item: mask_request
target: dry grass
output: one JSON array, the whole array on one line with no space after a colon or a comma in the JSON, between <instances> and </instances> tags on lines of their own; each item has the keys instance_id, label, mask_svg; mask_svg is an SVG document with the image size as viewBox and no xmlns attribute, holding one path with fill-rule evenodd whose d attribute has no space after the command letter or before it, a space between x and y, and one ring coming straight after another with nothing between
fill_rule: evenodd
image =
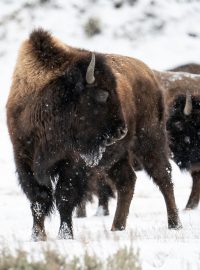
<instances>
[{"instance_id":1,"label":"dry grass","mask_svg":"<svg viewBox=\"0 0 200 270\"><path fill-rule=\"evenodd\" d=\"M67 257L62 255L57 251L53 249L48 248L44 250L42 255L43 259L37 260L30 259L30 255L28 253L21 249L16 250L14 255L7 247L3 247L0 252L0 270L105 270L116 270L120 269L127 270L142 270L140 263L139 257L139 253L130 248L125 247L120 249L115 253L104 260L96 255L95 254L91 255L85 252L83 256L81 257L74 256L74 257L70 259Z\"/></svg>"}]
</instances>

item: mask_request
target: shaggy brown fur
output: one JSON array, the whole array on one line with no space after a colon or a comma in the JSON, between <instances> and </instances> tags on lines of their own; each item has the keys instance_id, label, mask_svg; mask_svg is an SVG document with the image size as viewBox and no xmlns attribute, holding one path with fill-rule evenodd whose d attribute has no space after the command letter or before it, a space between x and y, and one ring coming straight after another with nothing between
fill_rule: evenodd
<instances>
[{"instance_id":1,"label":"shaggy brown fur","mask_svg":"<svg viewBox=\"0 0 200 270\"><path fill-rule=\"evenodd\" d=\"M200 197L200 153L199 155L200 141L199 137L200 131L200 116L199 112L200 106L200 75L196 75L183 72L159 72L155 71L155 74L159 81L162 85L164 90L165 102L167 104L168 112L167 128L169 133L170 145L173 154L173 158L182 170L183 169L189 170L191 174L193 182L192 190L185 209L193 209L197 207L199 203ZM189 115L184 115L185 98L187 93L191 94L192 110ZM193 69L188 69L188 71L193 71Z\"/></svg>"},{"instance_id":2,"label":"shaggy brown fur","mask_svg":"<svg viewBox=\"0 0 200 270\"><path fill-rule=\"evenodd\" d=\"M171 168L168 160L165 128L164 109L161 91L152 71L141 61L125 56L95 53L96 60L95 69L95 82L88 85L86 81L86 71L91 59L91 52L73 48L64 45L53 37L47 31L37 30L31 34L29 39L22 44L15 69L10 93L7 104L7 119L9 131L13 146L16 166L21 186L31 203L31 208L33 216L33 240L46 240L44 225L45 216L49 214L52 208L54 199L59 212L61 221L59 233L59 238L73 238L72 213L75 207L80 204L88 188L88 178L92 172L103 171L114 181L117 191L117 207L113 223L112 230L125 230L130 203L133 195L136 177L132 167L132 152L136 156L147 172L159 187L165 199L167 208L169 228L179 228L180 224L174 197L173 186L171 179Z\"/></svg>"}]
</instances>

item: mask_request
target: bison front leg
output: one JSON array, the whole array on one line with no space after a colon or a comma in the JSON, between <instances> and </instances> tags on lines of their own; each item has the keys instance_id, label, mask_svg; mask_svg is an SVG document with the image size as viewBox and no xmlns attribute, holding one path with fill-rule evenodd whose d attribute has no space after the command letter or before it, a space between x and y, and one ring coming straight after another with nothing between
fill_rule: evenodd
<instances>
[{"instance_id":1,"label":"bison front leg","mask_svg":"<svg viewBox=\"0 0 200 270\"><path fill-rule=\"evenodd\" d=\"M29 166L25 159L20 159L20 157L16 158L16 165L20 184L23 190L30 202L33 219L32 238L32 240L37 241L45 241L46 239L46 234L44 224L45 217L50 213L53 206L53 200L52 191L50 187L48 188L39 184L35 178L33 172Z\"/></svg>"},{"instance_id":2,"label":"bison front leg","mask_svg":"<svg viewBox=\"0 0 200 270\"><path fill-rule=\"evenodd\" d=\"M192 174L192 178L193 182L191 193L188 201L186 206L186 210L193 209L194 209L198 206L200 198L200 171L195 171L190 174Z\"/></svg>"},{"instance_id":3,"label":"bison front leg","mask_svg":"<svg viewBox=\"0 0 200 270\"><path fill-rule=\"evenodd\" d=\"M120 230L124 230L126 227L126 221L129 213L129 209L131 201L133 196L136 179L136 176L132 168L132 167L127 159L123 159L114 166L110 175L111 179L116 183L117 195L117 206L111 230L113 231Z\"/></svg>"},{"instance_id":4,"label":"bison front leg","mask_svg":"<svg viewBox=\"0 0 200 270\"><path fill-rule=\"evenodd\" d=\"M37 201L31 204L31 208L33 219L32 237L32 240L35 241L46 241L47 238L44 225L45 218L44 209L45 208L41 202Z\"/></svg>"},{"instance_id":5,"label":"bison front leg","mask_svg":"<svg viewBox=\"0 0 200 270\"><path fill-rule=\"evenodd\" d=\"M82 199L83 198L87 188L86 173L82 168L76 168L71 164L67 162L62 161L58 166L59 179L57 184L55 193L56 205L60 215L60 227L58 235L58 239L73 239L72 213L77 205L81 203Z\"/></svg>"}]
</instances>

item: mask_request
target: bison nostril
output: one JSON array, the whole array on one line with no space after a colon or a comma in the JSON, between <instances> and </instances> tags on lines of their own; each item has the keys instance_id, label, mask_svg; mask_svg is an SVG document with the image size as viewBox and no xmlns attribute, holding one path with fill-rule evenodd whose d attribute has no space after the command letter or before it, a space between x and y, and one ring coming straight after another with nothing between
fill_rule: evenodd
<instances>
[{"instance_id":1,"label":"bison nostril","mask_svg":"<svg viewBox=\"0 0 200 270\"><path fill-rule=\"evenodd\" d=\"M126 135L128 130L127 127L120 127L116 129L115 132L111 133L108 137L107 135L105 139L103 142L106 146L109 146L115 143L119 140L123 139Z\"/></svg>"},{"instance_id":2,"label":"bison nostril","mask_svg":"<svg viewBox=\"0 0 200 270\"><path fill-rule=\"evenodd\" d=\"M122 127L118 129L118 133L119 137L124 137L127 133L127 128L126 127Z\"/></svg>"}]
</instances>

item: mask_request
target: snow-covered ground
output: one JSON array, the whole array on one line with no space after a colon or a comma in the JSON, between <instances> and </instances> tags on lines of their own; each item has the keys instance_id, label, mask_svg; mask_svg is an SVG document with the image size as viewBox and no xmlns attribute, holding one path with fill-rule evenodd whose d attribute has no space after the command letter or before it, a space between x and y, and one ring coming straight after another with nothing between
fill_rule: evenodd
<instances>
[{"instance_id":1,"label":"snow-covered ground","mask_svg":"<svg viewBox=\"0 0 200 270\"><path fill-rule=\"evenodd\" d=\"M200 2L196 0L140 0L136 1L130 0L119 1L99 0L67 0L48 1L41 5L39 0L32 1L18 0L0 0L0 75L1 88L0 93L0 171L1 175L0 186L0 238L14 248L19 244L28 251L34 250L37 252L46 243L34 243L30 241L30 234L32 223L32 219L29 207L29 203L18 186L11 146L6 125L5 107L18 48L22 40L27 37L33 28L41 26L48 30L68 44L97 51L119 53L139 58L153 68L164 69L180 64L193 61L200 62ZM96 202L88 205L88 217L83 219L74 218L74 230L75 240L61 241L56 239L59 223L59 219L56 213L46 223L47 231L49 239L48 243L56 246L63 252L70 255L81 254L86 250L93 252L103 258L125 245L131 245L135 248L140 250L141 261L144 269L163 269L192 270L200 269L200 210L188 211L183 211L190 192L191 180L189 174L180 172L176 165L172 162L176 198L183 227L181 231L168 231L167 226L166 211L164 201L159 191L144 172L137 173L138 179L134 198L132 202L126 231L120 232L110 232L111 226L116 204L115 200L111 200L110 207L111 216L107 217L98 217L94 216L96 209ZM88 37L85 32L85 26L90 18L95 18L99 23L100 33L92 37Z\"/></svg>"}]
</instances>

